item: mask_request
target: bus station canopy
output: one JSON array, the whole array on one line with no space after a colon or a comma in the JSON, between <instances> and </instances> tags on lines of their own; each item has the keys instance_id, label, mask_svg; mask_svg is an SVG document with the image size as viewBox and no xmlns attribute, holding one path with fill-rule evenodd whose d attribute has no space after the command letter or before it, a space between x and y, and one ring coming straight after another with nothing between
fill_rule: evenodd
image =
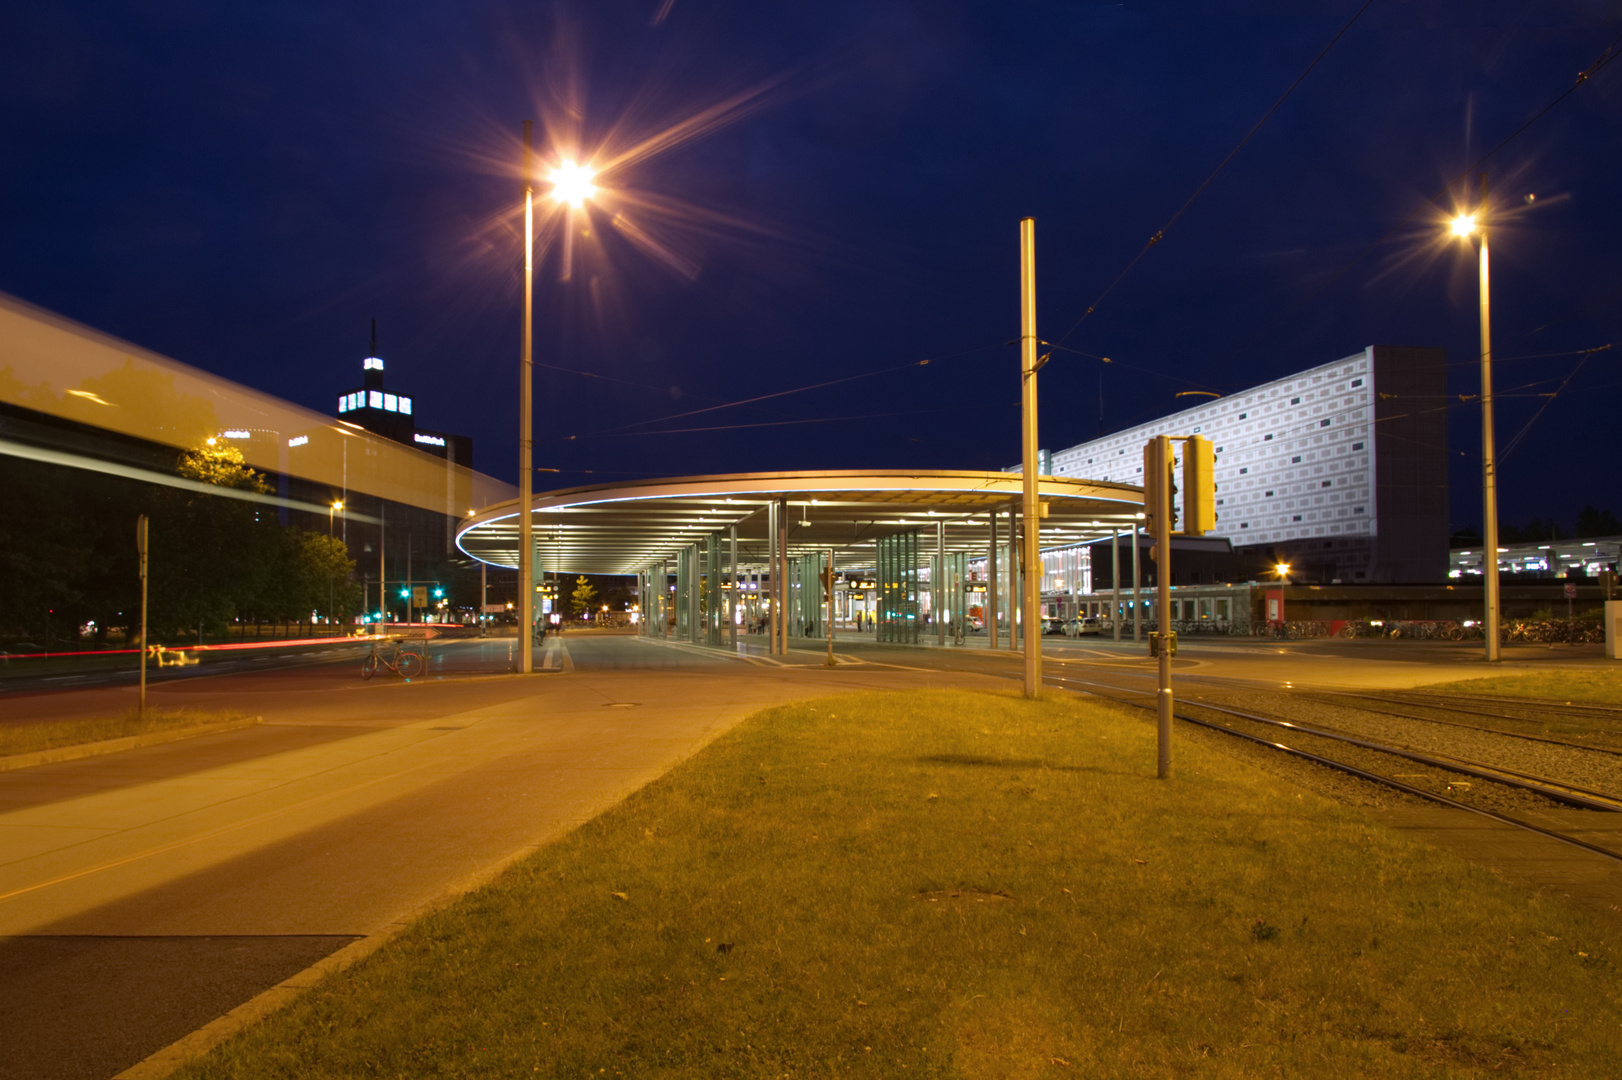
<instances>
[{"instance_id":1,"label":"bus station canopy","mask_svg":"<svg viewBox=\"0 0 1622 1080\"><path fill-rule=\"evenodd\" d=\"M1007 509L1019 511L1023 481L1021 474L1003 472L879 470L867 471L772 472L684 477L578 487L539 494L530 500L536 547L536 573L633 575L674 557L691 544L737 529L738 570L765 569L769 557L768 506L776 500L784 504L789 558L832 550L836 570L873 568L878 539L915 530L932 552L943 533L946 553L986 554L992 513L1001 513L999 542L1007 543ZM1046 510L1040 526L1043 549L1089 542L1133 529L1142 518L1142 490L1126 484L1047 476L1039 477L1039 496ZM518 507L516 499L468 516L457 531L457 545L469 556L498 567L518 568Z\"/></svg>"}]
</instances>

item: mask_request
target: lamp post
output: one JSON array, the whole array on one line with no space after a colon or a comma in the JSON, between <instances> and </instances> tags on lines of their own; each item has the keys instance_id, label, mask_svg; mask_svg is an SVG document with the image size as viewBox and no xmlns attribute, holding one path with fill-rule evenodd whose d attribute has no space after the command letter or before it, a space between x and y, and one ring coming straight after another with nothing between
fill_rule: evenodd
<instances>
[{"instance_id":1,"label":"lamp post","mask_svg":"<svg viewBox=\"0 0 1622 1080\"><path fill-rule=\"evenodd\" d=\"M1498 563L1498 526L1496 506L1496 476L1491 367L1490 295L1488 237L1485 222L1488 189L1487 174L1480 174L1480 200L1475 213L1456 216L1451 223L1452 234L1465 239L1478 234L1480 364L1482 423L1482 473L1484 530L1485 659L1490 662L1500 661L1500 601Z\"/></svg>"},{"instance_id":2,"label":"lamp post","mask_svg":"<svg viewBox=\"0 0 1622 1080\"><path fill-rule=\"evenodd\" d=\"M329 537L334 536L334 513L343 510L344 504L340 501L334 501L329 507Z\"/></svg>"},{"instance_id":3,"label":"lamp post","mask_svg":"<svg viewBox=\"0 0 1622 1080\"><path fill-rule=\"evenodd\" d=\"M524 121L522 169L524 185L524 290L521 329L521 350L519 392L520 419L519 450L518 670L521 675L532 673L533 619L533 525L531 519L532 479L532 348L534 164L531 121Z\"/></svg>"}]
</instances>

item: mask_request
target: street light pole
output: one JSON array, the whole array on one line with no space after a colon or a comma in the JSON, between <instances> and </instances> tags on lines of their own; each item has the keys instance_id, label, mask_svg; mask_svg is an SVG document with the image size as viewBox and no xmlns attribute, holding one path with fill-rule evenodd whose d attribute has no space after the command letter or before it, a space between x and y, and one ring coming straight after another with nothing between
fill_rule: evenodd
<instances>
[{"instance_id":1,"label":"street light pole","mask_svg":"<svg viewBox=\"0 0 1622 1080\"><path fill-rule=\"evenodd\" d=\"M532 494L532 348L534 159L532 143L532 121L523 121L524 240L524 288L521 329L519 465L518 672L524 674L532 673L533 613L533 527L530 510Z\"/></svg>"},{"instance_id":2,"label":"street light pole","mask_svg":"<svg viewBox=\"0 0 1622 1080\"><path fill-rule=\"evenodd\" d=\"M1482 223L1479 252L1479 307L1483 458L1484 539L1486 548L1484 561L1486 614L1485 659L1490 662L1500 661L1500 603L1498 561L1498 525L1496 503L1495 441L1491 371L1491 332L1488 229ZM1480 174L1480 213L1486 214L1488 188L1487 173Z\"/></svg>"},{"instance_id":3,"label":"street light pole","mask_svg":"<svg viewBox=\"0 0 1622 1080\"><path fill-rule=\"evenodd\" d=\"M1488 201L1488 178L1484 171L1480 176L1479 204L1475 214L1457 216L1452 223L1453 234L1467 238L1479 231L1480 241L1478 254L1481 400L1482 414L1482 468L1484 535L1483 567L1485 602L1485 659L1489 662L1500 661L1500 598L1498 564L1498 525L1496 503L1496 474L1491 365L1491 338L1489 248L1486 220Z\"/></svg>"},{"instance_id":4,"label":"street light pole","mask_svg":"<svg viewBox=\"0 0 1622 1080\"><path fill-rule=\"evenodd\" d=\"M1034 273L1034 218L1025 218L1020 223L1022 422L1023 519L1024 523L1023 635L1024 639L1024 694L1028 699L1038 696L1041 684L1041 618L1040 613L1042 570L1040 555L1038 477L1038 447L1037 348Z\"/></svg>"}]
</instances>

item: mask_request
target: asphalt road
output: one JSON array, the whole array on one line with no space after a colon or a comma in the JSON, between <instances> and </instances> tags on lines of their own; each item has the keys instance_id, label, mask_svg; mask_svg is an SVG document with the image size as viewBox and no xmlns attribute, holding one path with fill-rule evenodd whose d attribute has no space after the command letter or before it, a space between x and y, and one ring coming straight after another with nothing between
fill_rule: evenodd
<instances>
[{"instance_id":1,"label":"asphalt road","mask_svg":"<svg viewBox=\"0 0 1622 1080\"><path fill-rule=\"evenodd\" d=\"M360 681L354 660L174 681L153 689L158 702L250 708L266 717L263 725L108 756L0 773L0 1016L0 1078L109 1078L359 936L380 933L594 816L757 709L793 698L862 687L986 684L984 679L860 662L837 668L764 665L631 638L578 635L568 641L575 673L524 678L486 673L503 664L510 642L469 642L443 648L424 679ZM127 686L7 699L56 716L126 704Z\"/></svg>"}]
</instances>

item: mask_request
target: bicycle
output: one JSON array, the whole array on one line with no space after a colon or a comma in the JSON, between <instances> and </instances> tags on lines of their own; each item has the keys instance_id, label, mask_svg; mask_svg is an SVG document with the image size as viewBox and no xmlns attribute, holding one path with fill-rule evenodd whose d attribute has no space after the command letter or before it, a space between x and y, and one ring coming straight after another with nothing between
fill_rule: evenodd
<instances>
[{"instance_id":1,"label":"bicycle","mask_svg":"<svg viewBox=\"0 0 1622 1080\"><path fill-rule=\"evenodd\" d=\"M363 662L361 672L363 679L370 680L381 667L398 676L409 679L421 674L424 667L423 657L416 652L402 651L398 643L395 643L395 653L393 661L383 655L374 641L371 652Z\"/></svg>"}]
</instances>

